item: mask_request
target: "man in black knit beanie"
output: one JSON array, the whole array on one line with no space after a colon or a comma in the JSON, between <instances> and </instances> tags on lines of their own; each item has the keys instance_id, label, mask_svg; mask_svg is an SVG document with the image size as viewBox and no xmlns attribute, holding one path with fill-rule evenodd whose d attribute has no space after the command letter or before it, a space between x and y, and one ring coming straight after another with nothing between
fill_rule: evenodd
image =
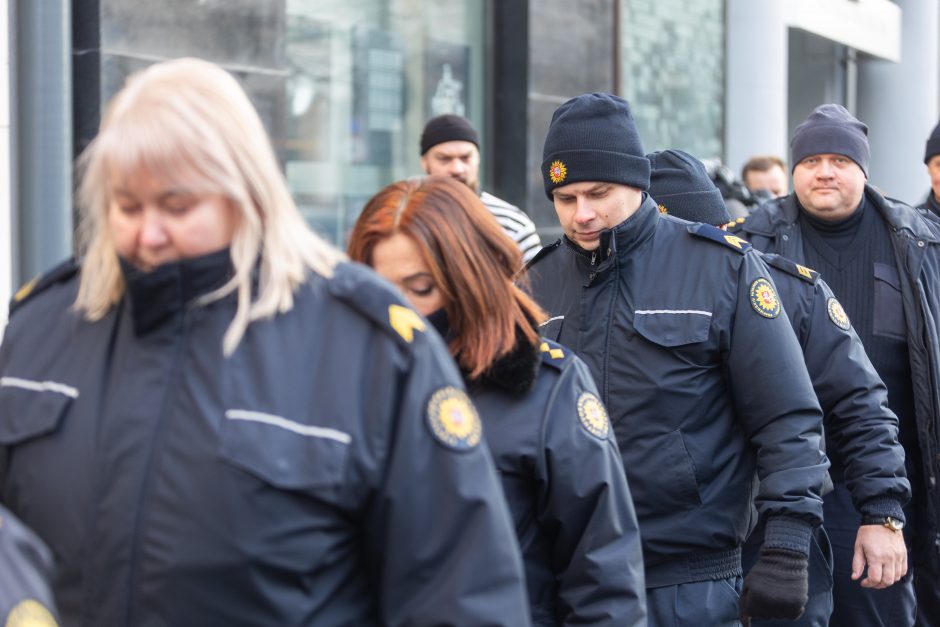
<instances>
[{"instance_id":1,"label":"man in black knit beanie","mask_svg":"<svg viewBox=\"0 0 940 627\"><path fill-rule=\"evenodd\" d=\"M541 333L566 345L584 359L603 394L631 486L643 543L648 619L650 627L685 625L732 626L741 618L792 619L800 615L807 601L807 565L813 529L821 523L821 493L828 463L821 451L821 414L794 332L787 321L766 265L740 239L718 231L698 232L682 221L664 219L649 194L650 166L627 102L616 96L596 92L571 99L556 110L545 140L541 173L547 197L552 201L565 237L540 252L528 268L533 295L548 314ZM761 557L746 578L741 575L741 546L750 528L752 505L767 524ZM755 473L762 478L759 489L754 488Z\"/></svg>"},{"instance_id":2,"label":"man in black knit beanie","mask_svg":"<svg viewBox=\"0 0 940 627\"><path fill-rule=\"evenodd\" d=\"M940 503L937 417L940 413L940 225L904 203L886 197L867 184L870 152L866 126L838 104L820 105L794 132L791 142L794 193L763 205L735 230L760 250L777 253L819 271L839 299L888 390L889 406L899 418L899 439L905 451L905 466L912 490L912 501L902 510L874 500L853 505L844 461L834 457L831 472L835 489L825 497L825 522L834 552L834 610L830 625L860 627L871 625L940 625ZM895 545L898 556L874 549L876 537L879 546Z\"/></svg>"}]
</instances>

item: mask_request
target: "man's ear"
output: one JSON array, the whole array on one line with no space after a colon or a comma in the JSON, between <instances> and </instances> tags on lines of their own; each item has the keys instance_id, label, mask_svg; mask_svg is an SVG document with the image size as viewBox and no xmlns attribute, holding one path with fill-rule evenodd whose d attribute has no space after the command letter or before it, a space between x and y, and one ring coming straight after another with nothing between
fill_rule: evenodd
<instances>
[{"instance_id":1,"label":"man's ear","mask_svg":"<svg viewBox=\"0 0 940 627\"><path fill-rule=\"evenodd\" d=\"M425 174L430 174L428 166L428 159L426 155L426 154L421 156L420 161L422 169L423 170Z\"/></svg>"}]
</instances>

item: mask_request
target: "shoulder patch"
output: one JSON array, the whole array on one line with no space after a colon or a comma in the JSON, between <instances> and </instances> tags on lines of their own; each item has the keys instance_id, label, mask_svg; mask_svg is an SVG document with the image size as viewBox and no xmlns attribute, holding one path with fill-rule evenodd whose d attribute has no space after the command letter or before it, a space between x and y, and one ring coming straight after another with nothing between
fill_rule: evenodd
<instances>
[{"instance_id":1,"label":"shoulder patch","mask_svg":"<svg viewBox=\"0 0 940 627\"><path fill-rule=\"evenodd\" d=\"M447 386L439 389L433 393L427 405L427 424L435 439L448 448L458 451L465 451L473 449L479 444L482 434L481 422L476 410L465 392L455 387Z\"/></svg>"},{"instance_id":2,"label":"shoulder patch","mask_svg":"<svg viewBox=\"0 0 940 627\"><path fill-rule=\"evenodd\" d=\"M834 297L830 297L827 301L827 309L830 320L839 328L847 331L851 327L851 323L840 302Z\"/></svg>"},{"instance_id":3,"label":"shoulder patch","mask_svg":"<svg viewBox=\"0 0 940 627\"><path fill-rule=\"evenodd\" d=\"M419 315L407 306L394 288L365 266L357 263L343 262L336 266L333 277L328 280L327 286L331 294L390 332L392 336L407 344L412 344L417 336L416 331L423 333L426 329L426 324Z\"/></svg>"},{"instance_id":4,"label":"shoulder patch","mask_svg":"<svg viewBox=\"0 0 940 627\"><path fill-rule=\"evenodd\" d=\"M764 254L763 259L768 265L792 275L812 284L815 284L819 277L819 273L812 269L794 262L789 259L780 256L776 254Z\"/></svg>"},{"instance_id":5,"label":"shoulder patch","mask_svg":"<svg viewBox=\"0 0 940 627\"><path fill-rule=\"evenodd\" d=\"M55 284L65 282L76 276L80 269L80 262L74 258L70 258L54 267L45 273L38 275L19 288L11 300L9 306L9 312L10 316L25 303Z\"/></svg>"},{"instance_id":6,"label":"shoulder patch","mask_svg":"<svg viewBox=\"0 0 940 627\"><path fill-rule=\"evenodd\" d=\"M44 605L37 601L32 599L27 599L18 603L8 614L5 624L6 627L56 627L57 623L53 615Z\"/></svg>"},{"instance_id":7,"label":"shoulder patch","mask_svg":"<svg viewBox=\"0 0 940 627\"><path fill-rule=\"evenodd\" d=\"M722 230L712 225L702 224L694 224L687 227L690 233L696 236L722 244L742 254L751 249L751 245L745 240L735 235Z\"/></svg>"},{"instance_id":8,"label":"shoulder patch","mask_svg":"<svg viewBox=\"0 0 940 627\"><path fill-rule=\"evenodd\" d=\"M778 317L781 311L781 307L779 299L773 286L768 279L761 277L752 282L749 290L750 300L752 307L757 313L763 317L772 319Z\"/></svg>"},{"instance_id":9,"label":"shoulder patch","mask_svg":"<svg viewBox=\"0 0 940 627\"><path fill-rule=\"evenodd\" d=\"M605 440L609 437L610 429L610 423L607 412L603 404L597 396L589 392L582 392L577 401L577 407L580 424L587 432L601 440Z\"/></svg>"},{"instance_id":10,"label":"shoulder patch","mask_svg":"<svg viewBox=\"0 0 940 627\"><path fill-rule=\"evenodd\" d=\"M561 244L562 240L560 238L551 244L542 247L539 251L529 262L525 264L526 271L540 260L558 248Z\"/></svg>"}]
</instances>

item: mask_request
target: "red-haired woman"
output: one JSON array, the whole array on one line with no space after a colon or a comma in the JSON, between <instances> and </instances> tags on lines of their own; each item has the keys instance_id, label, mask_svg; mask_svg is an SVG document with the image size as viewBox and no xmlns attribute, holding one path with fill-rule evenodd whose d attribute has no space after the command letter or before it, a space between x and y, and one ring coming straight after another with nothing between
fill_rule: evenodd
<instances>
[{"instance_id":1,"label":"red-haired woman","mask_svg":"<svg viewBox=\"0 0 940 627\"><path fill-rule=\"evenodd\" d=\"M645 592L637 523L620 457L605 411L586 366L572 352L539 337L536 322L544 317L539 307L513 283L514 271L521 266L520 252L469 188L449 178L432 177L393 183L371 198L355 225L348 249L351 259L368 264L400 288L416 310L427 317L445 339L483 421L485 436L500 474L524 558L533 622L539 625L645 625Z\"/></svg>"}]
</instances>

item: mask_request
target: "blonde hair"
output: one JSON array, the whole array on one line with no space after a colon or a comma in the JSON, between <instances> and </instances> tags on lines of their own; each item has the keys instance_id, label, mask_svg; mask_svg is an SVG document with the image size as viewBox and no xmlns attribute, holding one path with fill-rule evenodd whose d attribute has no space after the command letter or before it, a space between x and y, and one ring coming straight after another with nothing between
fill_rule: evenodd
<instances>
[{"instance_id":1,"label":"blonde hair","mask_svg":"<svg viewBox=\"0 0 940 627\"><path fill-rule=\"evenodd\" d=\"M241 215L229 249L235 276L222 287L204 297L202 303L218 299L234 291L237 295L237 311L222 341L225 355L233 354L250 322L291 310L294 290L305 281L308 270L328 278L344 255L309 229L292 199L259 116L235 78L213 63L188 57L159 63L131 76L107 108L97 136L80 157L79 167L83 175L78 192L81 215L78 250L84 255L79 290L75 306L88 320L100 320L123 296L125 285L107 220L113 177L127 174L141 168L185 185L194 194L219 194L229 199ZM252 274L258 265L258 287L256 299L252 302Z\"/></svg>"}]
</instances>

